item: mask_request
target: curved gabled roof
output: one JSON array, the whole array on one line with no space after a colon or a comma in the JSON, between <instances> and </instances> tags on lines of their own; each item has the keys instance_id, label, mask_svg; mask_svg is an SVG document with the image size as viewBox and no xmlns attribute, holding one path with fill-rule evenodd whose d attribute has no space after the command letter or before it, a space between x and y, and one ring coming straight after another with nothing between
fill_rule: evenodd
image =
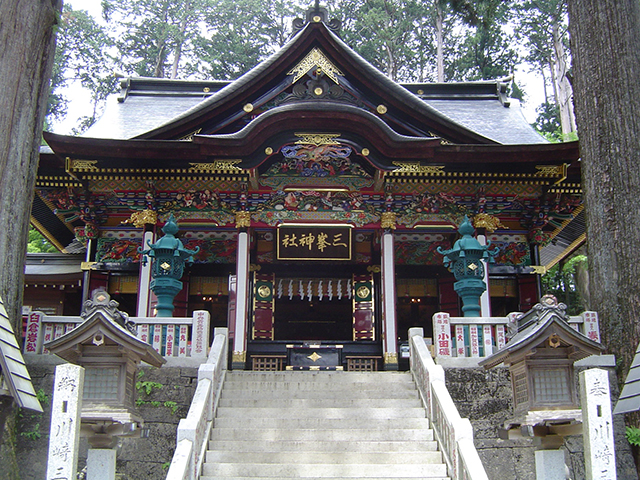
<instances>
[{"instance_id":1,"label":"curved gabled roof","mask_svg":"<svg viewBox=\"0 0 640 480\"><path fill-rule=\"evenodd\" d=\"M363 59L323 24L319 22L309 24L295 36L279 51L238 79L196 105L157 128L136 137L142 139L172 139L179 138L202 128L204 133L211 129L209 133L216 134L216 126L225 118L252 114L243 111L243 106L262 98L279 85L293 84L293 77L287 74L315 47L321 50L343 75L338 78L363 93L365 103L374 109L380 103L388 109L383 119L395 118L412 126L417 131L434 133L456 143L486 144L499 143L456 121L419 98L401 85L391 80Z\"/></svg>"}]
</instances>

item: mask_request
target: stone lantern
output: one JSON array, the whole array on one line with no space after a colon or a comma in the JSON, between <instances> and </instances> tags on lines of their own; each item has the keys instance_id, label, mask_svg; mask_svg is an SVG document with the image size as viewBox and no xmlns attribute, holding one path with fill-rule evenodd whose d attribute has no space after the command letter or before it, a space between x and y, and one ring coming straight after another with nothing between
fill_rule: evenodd
<instances>
[{"instance_id":1,"label":"stone lantern","mask_svg":"<svg viewBox=\"0 0 640 480\"><path fill-rule=\"evenodd\" d=\"M155 294L158 300L156 307L158 317L172 317L174 308L173 301L175 297L183 288L183 284L180 280L183 274L185 263L192 263L194 254L198 254L199 246L194 250L185 249L182 243L174 235L179 231L174 216L170 216L162 230L166 234L155 244L147 243L150 249L144 250L137 248L144 257L142 264L146 264L147 256L153 258L151 289Z\"/></svg>"},{"instance_id":2,"label":"stone lantern","mask_svg":"<svg viewBox=\"0 0 640 480\"><path fill-rule=\"evenodd\" d=\"M568 322L569 318L566 313L566 305L559 303L552 295L546 295L531 310L520 317L517 322L517 330L503 348L480 362L486 370L502 363L509 367L512 385L514 404L514 418L505 425L501 435L508 437L525 435L539 437L544 448L556 448L563 443L563 436L580 433L582 419L574 377L574 362L592 355L601 355L604 347L571 327Z\"/></svg>"},{"instance_id":3,"label":"stone lantern","mask_svg":"<svg viewBox=\"0 0 640 480\"><path fill-rule=\"evenodd\" d=\"M500 249L488 250L490 243L485 246L472 236L475 229L466 215L458 230L462 238L456 241L452 249L444 251L440 246L437 251L444 256L443 260L444 266L452 270L457 281L454 285L454 289L462 299L463 303L462 311L465 317L477 317L481 316L480 298L487 287L484 279L485 268L482 260L493 261Z\"/></svg>"},{"instance_id":4,"label":"stone lantern","mask_svg":"<svg viewBox=\"0 0 640 480\"><path fill-rule=\"evenodd\" d=\"M84 367L84 386L81 402L81 434L87 436L90 447L87 469L92 469L91 461L99 450L102 464L106 455L108 463L115 473L115 447L120 436L139 436L144 421L135 408L135 387L137 368L142 361L157 367L167 362L152 347L135 336L127 315L117 309L119 303L111 299L105 290L95 290L91 299L85 302L82 316L85 320L74 329L44 345L50 352L69 362ZM90 478L108 478L102 476Z\"/></svg>"}]
</instances>

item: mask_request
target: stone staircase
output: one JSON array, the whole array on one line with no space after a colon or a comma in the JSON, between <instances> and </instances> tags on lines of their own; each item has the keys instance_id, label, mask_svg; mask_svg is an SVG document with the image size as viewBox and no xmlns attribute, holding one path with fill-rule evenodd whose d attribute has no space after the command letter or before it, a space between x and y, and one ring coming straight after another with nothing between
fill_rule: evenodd
<instances>
[{"instance_id":1,"label":"stone staircase","mask_svg":"<svg viewBox=\"0 0 640 480\"><path fill-rule=\"evenodd\" d=\"M411 376L407 373L305 372L227 372L202 473L201 480L226 479L290 479L294 478L351 479L424 479L439 480L450 479Z\"/></svg>"}]
</instances>

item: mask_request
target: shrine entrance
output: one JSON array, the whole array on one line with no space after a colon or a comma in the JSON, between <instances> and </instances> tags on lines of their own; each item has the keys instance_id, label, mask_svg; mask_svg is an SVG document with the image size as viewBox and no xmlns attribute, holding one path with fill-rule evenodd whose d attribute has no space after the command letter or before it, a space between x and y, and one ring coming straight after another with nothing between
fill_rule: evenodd
<instances>
[{"instance_id":1,"label":"shrine entrance","mask_svg":"<svg viewBox=\"0 0 640 480\"><path fill-rule=\"evenodd\" d=\"M345 272L343 277L333 276L305 277L289 273L283 267L280 278L276 274L255 272L253 276L253 312L248 344L248 360L254 370L278 369L325 370L343 370L366 360L367 369L375 370L382 366L382 347L375 314L375 295L373 274L361 275ZM325 268L317 266L314 270L319 274L325 273Z\"/></svg>"}]
</instances>

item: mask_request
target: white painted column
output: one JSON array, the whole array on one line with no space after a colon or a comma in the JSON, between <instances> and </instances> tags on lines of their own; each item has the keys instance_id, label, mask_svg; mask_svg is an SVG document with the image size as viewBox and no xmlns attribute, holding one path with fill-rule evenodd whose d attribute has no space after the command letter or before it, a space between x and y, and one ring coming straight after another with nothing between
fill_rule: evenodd
<instances>
[{"instance_id":1,"label":"white painted column","mask_svg":"<svg viewBox=\"0 0 640 480\"><path fill-rule=\"evenodd\" d=\"M138 294L137 317L147 317L149 313L150 290L151 274L151 258L148 258L146 265L140 264L138 290ZM144 230L142 248L146 249L149 243L153 244L155 239L155 235L153 230Z\"/></svg>"},{"instance_id":2,"label":"white painted column","mask_svg":"<svg viewBox=\"0 0 640 480\"><path fill-rule=\"evenodd\" d=\"M247 232L239 232L238 237L237 262L237 272L236 276L237 280L235 332L232 362L234 368L238 369L243 368L246 360L246 349L248 298L249 276L249 236Z\"/></svg>"},{"instance_id":3,"label":"white painted column","mask_svg":"<svg viewBox=\"0 0 640 480\"><path fill-rule=\"evenodd\" d=\"M100 448L89 448L87 456L87 480L114 480L116 472L116 449Z\"/></svg>"},{"instance_id":4,"label":"white painted column","mask_svg":"<svg viewBox=\"0 0 640 480\"><path fill-rule=\"evenodd\" d=\"M480 300L481 312L481 317L490 317L491 315L490 295L489 272L489 266L487 260L481 260L484 268L484 273L483 280L486 285L486 290L481 296ZM486 246L487 244L486 235L477 235L477 240L481 245Z\"/></svg>"},{"instance_id":5,"label":"white painted column","mask_svg":"<svg viewBox=\"0 0 640 480\"><path fill-rule=\"evenodd\" d=\"M397 339L396 302L395 268L394 257L394 238L392 232L387 231L382 234L381 251L382 255L381 274L383 293L383 304L384 334L383 349L385 369L390 370L396 370L398 366Z\"/></svg>"},{"instance_id":6,"label":"white painted column","mask_svg":"<svg viewBox=\"0 0 640 480\"><path fill-rule=\"evenodd\" d=\"M84 368L74 364L63 364L57 366L55 370L54 388L51 409L50 435L47 465L47 479L76 479L82 399L84 384Z\"/></svg>"},{"instance_id":7,"label":"white painted column","mask_svg":"<svg viewBox=\"0 0 640 480\"><path fill-rule=\"evenodd\" d=\"M585 480L613 480L617 479L612 414L608 372L602 369L590 369L579 373L582 411L585 467Z\"/></svg>"}]
</instances>

